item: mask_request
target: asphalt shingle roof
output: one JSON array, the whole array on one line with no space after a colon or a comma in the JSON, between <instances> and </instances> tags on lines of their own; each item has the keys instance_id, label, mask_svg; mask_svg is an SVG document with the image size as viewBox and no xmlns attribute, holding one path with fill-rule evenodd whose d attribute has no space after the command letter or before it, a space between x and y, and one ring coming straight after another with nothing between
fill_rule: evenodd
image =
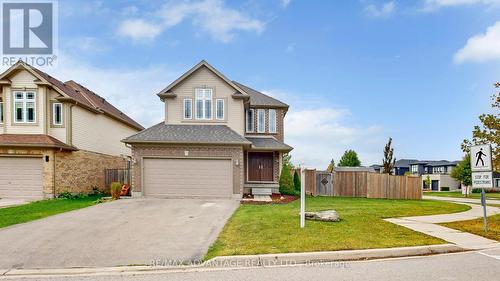
<instances>
[{"instance_id":1,"label":"asphalt shingle roof","mask_svg":"<svg viewBox=\"0 0 500 281\"><path fill-rule=\"evenodd\" d=\"M262 93L256 90L235 81L231 81L234 83L239 87L245 91L250 97L250 105L253 106L264 106L269 107L286 108L290 107L288 105L276 99Z\"/></svg>"},{"instance_id":2,"label":"asphalt shingle roof","mask_svg":"<svg viewBox=\"0 0 500 281\"><path fill-rule=\"evenodd\" d=\"M206 143L213 144L250 144L249 141L225 125L188 125L166 124L162 122L122 140L126 143L198 143L202 144Z\"/></svg>"},{"instance_id":3,"label":"asphalt shingle roof","mask_svg":"<svg viewBox=\"0 0 500 281\"><path fill-rule=\"evenodd\" d=\"M275 150L290 151L294 148L284 143L279 141L272 137L246 137L246 139L250 141L252 143L252 147L262 149Z\"/></svg>"}]
</instances>

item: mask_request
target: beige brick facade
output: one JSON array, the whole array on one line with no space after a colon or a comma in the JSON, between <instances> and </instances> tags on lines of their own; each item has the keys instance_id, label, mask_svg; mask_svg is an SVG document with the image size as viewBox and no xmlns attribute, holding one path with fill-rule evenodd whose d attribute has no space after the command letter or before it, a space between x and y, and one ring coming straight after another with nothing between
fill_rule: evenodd
<instances>
[{"instance_id":1,"label":"beige brick facade","mask_svg":"<svg viewBox=\"0 0 500 281\"><path fill-rule=\"evenodd\" d=\"M233 176L233 194L241 194L243 191L244 171L243 158L243 147L239 146L226 146L204 145L171 145L167 144L163 145L133 145L132 186L132 192L142 192L142 169L141 164L143 158L151 157L162 158L160 157L171 158L229 158L232 160Z\"/></svg>"},{"instance_id":2,"label":"beige brick facade","mask_svg":"<svg viewBox=\"0 0 500 281\"><path fill-rule=\"evenodd\" d=\"M127 159L122 157L108 155L82 150L71 152L55 152L55 167L56 171L55 178L56 194L67 191L75 193L86 193L91 191L93 187L97 187L101 190L108 192L108 187L104 187L104 169L125 169L127 166Z\"/></svg>"}]
</instances>

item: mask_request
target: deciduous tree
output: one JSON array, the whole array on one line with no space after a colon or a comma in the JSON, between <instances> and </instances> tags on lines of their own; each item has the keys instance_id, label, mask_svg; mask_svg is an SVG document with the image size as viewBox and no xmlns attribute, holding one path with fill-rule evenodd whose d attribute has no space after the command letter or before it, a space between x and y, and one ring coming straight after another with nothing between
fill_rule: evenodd
<instances>
[{"instance_id":1,"label":"deciduous tree","mask_svg":"<svg viewBox=\"0 0 500 281\"><path fill-rule=\"evenodd\" d=\"M358 157L356 152L353 150L347 150L342 157L339 162L338 166L341 167L357 167L361 166L361 162Z\"/></svg>"},{"instance_id":2,"label":"deciduous tree","mask_svg":"<svg viewBox=\"0 0 500 281\"><path fill-rule=\"evenodd\" d=\"M392 147L392 138L389 138L388 142L385 146L384 150L383 169L383 173L392 174L392 171L394 167L396 159L394 158L393 160L393 156L394 150Z\"/></svg>"}]
</instances>

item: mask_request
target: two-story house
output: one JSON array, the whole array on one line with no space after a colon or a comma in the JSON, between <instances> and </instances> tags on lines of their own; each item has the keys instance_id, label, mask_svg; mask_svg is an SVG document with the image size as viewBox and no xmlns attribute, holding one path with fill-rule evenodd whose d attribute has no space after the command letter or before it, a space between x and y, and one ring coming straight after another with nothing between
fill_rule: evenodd
<instances>
[{"instance_id":1,"label":"two-story house","mask_svg":"<svg viewBox=\"0 0 500 281\"><path fill-rule=\"evenodd\" d=\"M30 199L50 198L64 191L75 192L88 192L94 187L104 188L104 169L125 168L132 151L119 141L124 138L143 129L143 127L108 102L102 97L73 81L63 82L23 62L19 61L0 75L0 197L14 197Z\"/></svg>"},{"instance_id":2,"label":"two-story house","mask_svg":"<svg viewBox=\"0 0 500 281\"><path fill-rule=\"evenodd\" d=\"M451 161L442 160L438 161L418 161L410 163L409 166L410 172L415 175L421 175L422 179L422 184L423 188L428 188L434 191L442 191L444 186L448 190L455 190L461 188L460 182L457 181L450 176L452 170L458 163L458 161ZM430 186L426 186L427 179L431 180Z\"/></svg>"},{"instance_id":3,"label":"two-story house","mask_svg":"<svg viewBox=\"0 0 500 281\"><path fill-rule=\"evenodd\" d=\"M279 190L279 179L283 154L289 152L292 148L284 143L284 117L288 109L288 105L242 84L229 79L205 61L203 60L157 94L165 106L165 116L164 121L123 140L132 147L132 187L133 195L165 197L241 197L243 193L270 194Z\"/></svg>"}]
</instances>

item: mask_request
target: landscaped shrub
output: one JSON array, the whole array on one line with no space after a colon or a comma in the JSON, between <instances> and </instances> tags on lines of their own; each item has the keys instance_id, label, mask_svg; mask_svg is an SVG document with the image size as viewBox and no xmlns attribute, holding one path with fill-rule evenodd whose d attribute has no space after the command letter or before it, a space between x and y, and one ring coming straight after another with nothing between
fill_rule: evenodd
<instances>
[{"instance_id":1,"label":"landscaped shrub","mask_svg":"<svg viewBox=\"0 0 500 281\"><path fill-rule=\"evenodd\" d=\"M300 194L301 188L301 181L299 176L296 170L295 170L293 178L294 188L295 192L298 194Z\"/></svg>"},{"instance_id":2,"label":"landscaped shrub","mask_svg":"<svg viewBox=\"0 0 500 281\"><path fill-rule=\"evenodd\" d=\"M115 200L120 198L121 189L122 185L120 182L112 182L110 188L112 199Z\"/></svg>"},{"instance_id":3,"label":"landscaped shrub","mask_svg":"<svg viewBox=\"0 0 500 281\"><path fill-rule=\"evenodd\" d=\"M441 187L441 191L450 191L450 188L448 187Z\"/></svg>"},{"instance_id":4,"label":"landscaped shrub","mask_svg":"<svg viewBox=\"0 0 500 281\"><path fill-rule=\"evenodd\" d=\"M495 189L491 188L489 189L485 189L485 193L500 193L500 189ZM472 188L472 193L481 193L482 191L482 189L480 188L474 188L473 190Z\"/></svg>"},{"instance_id":5,"label":"landscaped shrub","mask_svg":"<svg viewBox=\"0 0 500 281\"><path fill-rule=\"evenodd\" d=\"M92 186L92 190L88 195L91 197L102 197L106 196L105 192L100 189L100 188L96 186Z\"/></svg>"},{"instance_id":6,"label":"landscaped shrub","mask_svg":"<svg viewBox=\"0 0 500 281\"><path fill-rule=\"evenodd\" d=\"M288 165L283 165L279 182L279 190L281 194L295 195L294 188L294 184L290 169Z\"/></svg>"}]
</instances>

